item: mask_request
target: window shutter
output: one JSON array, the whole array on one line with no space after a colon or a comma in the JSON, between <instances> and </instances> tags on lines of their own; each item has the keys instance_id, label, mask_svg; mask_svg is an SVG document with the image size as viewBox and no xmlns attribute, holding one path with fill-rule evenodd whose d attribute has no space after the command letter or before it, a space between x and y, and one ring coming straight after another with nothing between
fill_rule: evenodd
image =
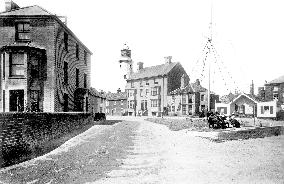
<instances>
[{"instance_id":1,"label":"window shutter","mask_svg":"<svg viewBox=\"0 0 284 184\"><path fill-rule=\"evenodd\" d=\"M273 114L273 106L270 106L270 114Z\"/></svg>"},{"instance_id":2,"label":"window shutter","mask_svg":"<svg viewBox=\"0 0 284 184\"><path fill-rule=\"evenodd\" d=\"M265 107L261 106L261 114L264 114L264 108Z\"/></svg>"}]
</instances>

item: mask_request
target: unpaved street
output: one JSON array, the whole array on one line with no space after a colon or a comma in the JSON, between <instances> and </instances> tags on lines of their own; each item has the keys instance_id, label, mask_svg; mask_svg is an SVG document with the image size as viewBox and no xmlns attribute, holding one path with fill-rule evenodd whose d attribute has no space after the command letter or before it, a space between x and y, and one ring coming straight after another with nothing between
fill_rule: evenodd
<instances>
[{"instance_id":1,"label":"unpaved street","mask_svg":"<svg viewBox=\"0 0 284 184\"><path fill-rule=\"evenodd\" d=\"M59 148L48 154L24 163L4 169L0 170L0 183L96 183L136 183L243 183L284 183L284 136L270 137L261 139L253 139L241 141L231 141L220 143L216 143L200 137L202 133L186 131L170 131L166 126L152 123L137 118L133 119L128 119L111 126L95 126L84 133L74 138L67 142Z\"/></svg>"}]
</instances>

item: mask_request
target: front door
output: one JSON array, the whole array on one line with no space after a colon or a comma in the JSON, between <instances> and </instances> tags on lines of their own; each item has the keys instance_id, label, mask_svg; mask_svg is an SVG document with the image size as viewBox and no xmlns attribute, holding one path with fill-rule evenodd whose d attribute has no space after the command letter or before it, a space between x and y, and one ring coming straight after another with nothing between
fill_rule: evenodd
<instances>
[{"instance_id":1,"label":"front door","mask_svg":"<svg viewBox=\"0 0 284 184\"><path fill-rule=\"evenodd\" d=\"M10 98L8 99L10 99L10 103L9 110L11 112L20 112L24 111L24 90L10 90L10 95L9 93Z\"/></svg>"}]
</instances>

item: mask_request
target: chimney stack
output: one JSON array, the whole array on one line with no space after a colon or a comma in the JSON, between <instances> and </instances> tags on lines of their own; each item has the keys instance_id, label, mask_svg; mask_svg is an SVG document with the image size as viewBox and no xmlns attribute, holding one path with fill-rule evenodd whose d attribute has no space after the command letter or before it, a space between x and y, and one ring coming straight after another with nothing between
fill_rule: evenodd
<instances>
[{"instance_id":1,"label":"chimney stack","mask_svg":"<svg viewBox=\"0 0 284 184\"><path fill-rule=\"evenodd\" d=\"M196 79L196 83L195 81L196 85L200 86L200 80L198 79Z\"/></svg>"},{"instance_id":2,"label":"chimney stack","mask_svg":"<svg viewBox=\"0 0 284 184\"><path fill-rule=\"evenodd\" d=\"M121 93L121 89L119 88L118 87L117 93Z\"/></svg>"},{"instance_id":3,"label":"chimney stack","mask_svg":"<svg viewBox=\"0 0 284 184\"><path fill-rule=\"evenodd\" d=\"M6 12L16 9L17 9L21 8L15 3L11 0L5 0L5 8Z\"/></svg>"},{"instance_id":4,"label":"chimney stack","mask_svg":"<svg viewBox=\"0 0 284 184\"><path fill-rule=\"evenodd\" d=\"M181 78L181 84L180 88L183 89L185 86L185 75L183 74Z\"/></svg>"},{"instance_id":5,"label":"chimney stack","mask_svg":"<svg viewBox=\"0 0 284 184\"><path fill-rule=\"evenodd\" d=\"M250 94L253 95L254 95L254 84L252 79L252 82L250 86Z\"/></svg>"},{"instance_id":6,"label":"chimney stack","mask_svg":"<svg viewBox=\"0 0 284 184\"><path fill-rule=\"evenodd\" d=\"M163 57L165 58L165 63L169 63L168 64L172 62L171 59L172 61L172 56Z\"/></svg>"},{"instance_id":7,"label":"chimney stack","mask_svg":"<svg viewBox=\"0 0 284 184\"><path fill-rule=\"evenodd\" d=\"M142 69L143 69L143 62L139 62L137 63L138 67L138 71Z\"/></svg>"}]
</instances>

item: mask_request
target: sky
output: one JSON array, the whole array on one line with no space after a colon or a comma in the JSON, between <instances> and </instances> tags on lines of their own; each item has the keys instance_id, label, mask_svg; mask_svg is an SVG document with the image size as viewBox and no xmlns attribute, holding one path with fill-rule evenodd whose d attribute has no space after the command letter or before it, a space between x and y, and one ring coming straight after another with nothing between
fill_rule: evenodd
<instances>
[{"instance_id":1,"label":"sky","mask_svg":"<svg viewBox=\"0 0 284 184\"><path fill-rule=\"evenodd\" d=\"M145 67L163 64L165 56L173 56L173 62L180 62L193 82L198 78L202 78L202 83L206 88L208 84L209 64L211 73L211 90L220 95L226 94L237 89L244 92L249 92L249 87L253 80L256 88L264 85L265 81L270 81L284 74L284 56L283 52L284 34L284 0L200 0L196 1L190 0L85 0L78 1L58 0L13 0L21 7L38 5L55 15L68 16L67 25L75 34L93 53L91 60L91 86L101 90L114 92L119 88L124 89L125 85L119 64L120 51L125 43L131 48L135 68L137 62L143 62ZM210 35L211 8L212 6L212 42L218 54L208 53L203 73L203 62L206 54L203 49ZM4 1L0 0L0 11L4 11Z\"/></svg>"}]
</instances>

